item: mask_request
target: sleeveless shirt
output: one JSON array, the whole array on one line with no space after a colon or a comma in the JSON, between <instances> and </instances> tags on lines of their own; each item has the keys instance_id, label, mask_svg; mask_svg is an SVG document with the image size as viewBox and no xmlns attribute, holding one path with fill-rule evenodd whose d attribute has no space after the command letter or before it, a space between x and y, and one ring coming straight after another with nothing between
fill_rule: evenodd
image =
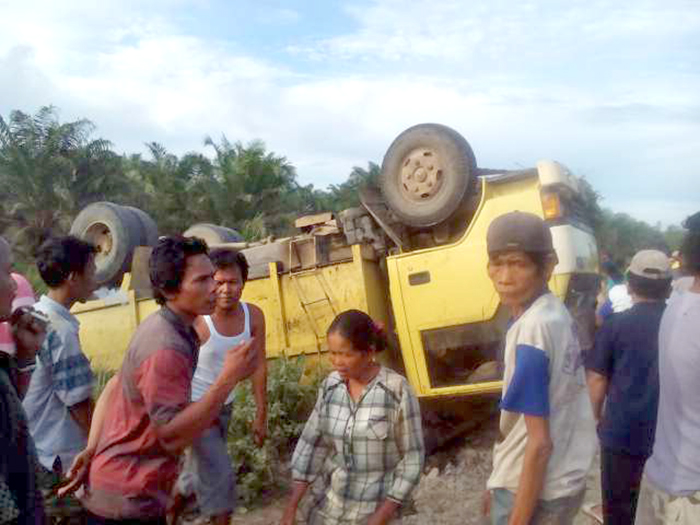
<instances>
[{"instance_id":1,"label":"sleeveless shirt","mask_svg":"<svg viewBox=\"0 0 700 525\"><path fill-rule=\"evenodd\" d=\"M222 370L226 353L232 348L251 338L251 325L249 308L246 303L240 303L244 311L244 330L236 336L224 336L218 333L210 316L202 316L210 333L209 339L200 348L198 362L192 381L192 401L199 401L215 381ZM233 402L234 393L232 390L226 401L227 405Z\"/></svg>"}]
</instances>

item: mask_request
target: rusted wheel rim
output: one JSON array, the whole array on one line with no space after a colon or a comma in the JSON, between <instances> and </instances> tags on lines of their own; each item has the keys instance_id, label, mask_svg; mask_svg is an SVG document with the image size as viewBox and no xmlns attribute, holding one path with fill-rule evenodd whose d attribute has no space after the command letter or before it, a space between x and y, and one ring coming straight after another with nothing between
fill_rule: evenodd
<instances>
[{"instance_id":1,"label":"rusted wheel rim","mask_svg":"<svg viewBox=\"0 0 700 525\"><path fill-rule=\"evenodd\" d=\"M85 239L97 247L96 261L99 265L99 260L108 257L113 247L113 237L108 227L104 223L96 222L89 226L85 233Z\"/></svg>"},{"instance_id":2,"label":"rusted wheel rim","mask_svg":"<svg viewBox=\"0 0 700 525\"><path fill-rule=\"evenodd\" d=\"M425 201L435 196L439 192L443 182L444 170L441 160L435 151L429 148L418 148L413 150L405 157L401 172L401 189L402 193L407 199L418 202Z\"/></svg>"}]
</instances>

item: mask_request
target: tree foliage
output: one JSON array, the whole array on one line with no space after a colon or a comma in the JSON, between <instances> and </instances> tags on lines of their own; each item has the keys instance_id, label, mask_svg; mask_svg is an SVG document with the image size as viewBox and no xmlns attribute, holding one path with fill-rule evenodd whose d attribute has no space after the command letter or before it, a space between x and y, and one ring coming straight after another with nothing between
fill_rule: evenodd
<instances>
[{"instance_id":1,"label":"tree foliage","mask_svg":"<svg viewBox=\"0 0 700 525\"><path fill-rule=\"evenodd\" d=\"M34 116L14 110L7 119L0 116L0 227L0 233L12 240L21 270L32 274L32 255L38 245L50 236L67 232L74 217L89 203L105 200L138 207L149 213L158 225L160 234L181 233L195 223L208 222L236 229L248 240L293 233L293 220L300 215L341 209L357 203L356 187L378 173L378 167L371 163L368 170L355 167L347 181L326 191L298 184L296 170L289 160L268 150L261 140L247 144L229 141L224 135L218 142L209 137L203 142L203 152L192 152L179 156L168 151L164 145L155 142L145 143L146 154L117 155L108 140L94 136L95 126L88 120L61 122L55 107L42 107Z\"/></svg>"},{"instance_id":2,"label":"tree foliage","mask_svg":"<svg viewBox=\"0 0 700 525\"><path fill-rule=\"evenodd\" d=\"M14 242L20 268L31 268L31 253L46 237L68 231L71 221L83 207L92 202L106 200L138 207L149 213L157 223L161 234L178 234L197 222L213 223L236 229L248 240L292 234L294 219L300 215L339 210L359 206L359 192L364 185L377 183L381 167L370 161L366 167L354 167L345 181L324 190L298 184L296 170L288 159L268 150L263 142L231 142L223 135L219 141L207 137L200 152L191 152L178 156L168 151L164 145L153 142L146 144L146 154L117 155L108 140L94 136L95 126L86 119L61 123L55 107L42 107L34 116L14 110L7 119L0 118L0 232ZM663 231L631 217L600 207L600 197L584 178L582 186L583 202L591 221L602 252L624 264L638 249L652 247L673 250L679 245L683 230L672 226Z\"/></svg>"},{"instance_id":3,"label":"tree foliage","mask_svg":"<svg viewBox=\"0 0 700 525\"><path fill-rule=\"evenodd\" d=\"M600 206L600 196L592 187L586 179L582 179L582 192L584 205L598 243L599 250L604 257L608 258L625 267L637 251L644 249L657 249L669 253L679 247L683 234L683 230L675 225L668 226L666 230L662 230L661 225L652 226L645 222L636 219L624 213L616 213L611 210Z\"/></svg>"}]
</instances>

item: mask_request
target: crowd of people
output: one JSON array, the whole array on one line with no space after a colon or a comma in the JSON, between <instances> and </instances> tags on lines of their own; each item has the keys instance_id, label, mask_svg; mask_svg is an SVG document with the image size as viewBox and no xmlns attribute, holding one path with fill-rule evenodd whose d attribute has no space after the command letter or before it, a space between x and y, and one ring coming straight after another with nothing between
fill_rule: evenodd
<instances>
[{"instance_id":1,"label":"crowd of people","mask_svg":"<svg viewBox=\"0 0 700 525\"><path fill-rule=\"evenodd\" d=\"M79 323L70 310L74 303L87 300L95 290L95 247L84 241L67 236L48 240L37 253L37 268L49 291L36 302L28 281L13 272L11 246L0 236L0 322L0 397L0 523L37 524L53 519L92 524L143 523L164 524L177 520L187 498L195 497L201 512L215 524L228 524L235 507L236 480L225 442L237 383L251 377L257 411L251 431L258 446L265 441L267 430L265 319L260 307L241 301L249 266L240 251L219 249L210 251L202 240L176 236L160 238L149 260L153 296L161 308L138 326L120 369L93 403L93 373L79 342ZM547 286L557 261L549 228L539 217L515 211L494 219L487 232L488 274L511 319L505 338L504 375L498 438L484 498L483 518L494 525L571 524L583 505L587 476L600 449L603 519L606 524L693 525L700 523L700 333L700 213L688 218L680 254L682 275L674 275L670 258L658 250L642 250L634 256L624 276L607 265L610 285L598 312L599 326L594 347L582 353L572 316ZM387 346L385 330L362 311L340 312L327 331L327 343L333 371L321 384L316 402L291 459L293 485L281 524L398 524L423 471L425 453L419 403L406 378L377 361L377 354Z\"/></svg>"}]
</instances>

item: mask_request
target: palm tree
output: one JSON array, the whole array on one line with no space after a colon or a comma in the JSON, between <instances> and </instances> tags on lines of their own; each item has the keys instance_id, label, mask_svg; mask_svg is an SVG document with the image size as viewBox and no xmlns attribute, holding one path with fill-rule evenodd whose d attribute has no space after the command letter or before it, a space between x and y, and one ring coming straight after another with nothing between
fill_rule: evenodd
<instances>
[{"instance_id":1,"label":"palm tree","mask_svg":"<svg viewBox=\"0 0 700 525\"><path fill-rule=\"evenodd\" d=\"M359 206L360 203L359 192L364 186L377 184L381 171L381 167L377 164L373 162L368 162L367 170L357 166L353 168L347 180L343 183L339 185L331 185L330 190L330 197L333 210L337 212L349 208Z\"/></svg>"},{"instance_id":2,"label":"palm tree","mask_svg":"<svg viewBox=\"0 0 700 525\"><path fill-rule=\"evenodd\" d=\"M283 157L267 151L263 141L254 141L245 146L239 142L232 144L224 136L218 145L210 138L206 138L205 145L213 148L215 153L212 177L208 179L203 179L202 183L207 189L211 212L219 218L220 224L241 230L255 232L255 237L265 233L280 233L289 228L290 223L289 216L290 210L288 196L297 189L295 168Z\"/></svg>"},{"instance_id":3,"label":"palm tree","mask_svg":"<svg viewBox=\"0 0 700 525\"><path fill-rule=\"evenodd\" d=\"M158 224L160 234L180 234L195 222L211 222L209 204L203 197L203 183L211 178L211 162L201 154L190 153L180 158L170 153L160 144L154 142L146 144L151 158L145 161L139 153L125 160L125 170L128 178L141 187L143 194L133 201L135 205L149 212Z\"/></svg>"},{"instance_id":4,"label":"palm tree","mask_svg":"<svg viewBox=\"0 0 700 525\"><path fill-rule=\"evenodd\" d=\"M89 121L84 119L60 124L54 107L43 107L33 116L17 111L11 112L9 122L0 117L0 192L3 196L5 221L9 226L7 231L22 251L29 253L48 236L67 230L71 219L87 203L112 195L115 191L124 189L124 180L119 159L111 150L111 144L103 139L89 140L95 126Z\"/></svg>"}]
</instances>

